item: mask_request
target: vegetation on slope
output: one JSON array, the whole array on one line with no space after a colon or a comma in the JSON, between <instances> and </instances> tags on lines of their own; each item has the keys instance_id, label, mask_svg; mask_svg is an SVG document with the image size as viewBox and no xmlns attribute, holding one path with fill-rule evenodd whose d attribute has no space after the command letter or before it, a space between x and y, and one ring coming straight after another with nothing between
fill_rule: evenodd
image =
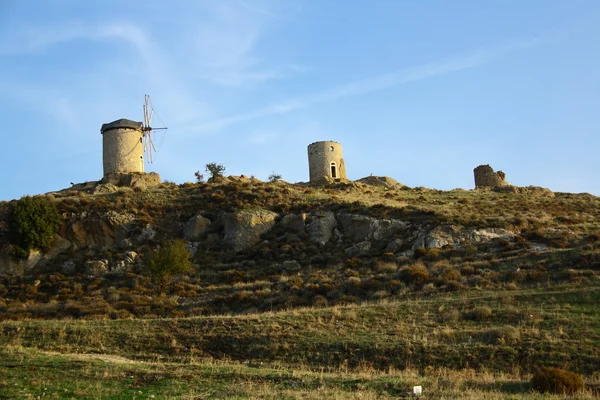
<instances>
[{"instance_id":1,"label":"vegetation on slope","mask_svg":"<svg viewBox=\"0 0 600 400\"><path fill-rule=\"evenodd\" d=\"M540 366L565 368L584 374L588 390L579 396L591 396L598 382L600 338L600 199L589 195L452 190L447 192L416 188L388 189L357 184L340 184L322 188L250 181L219 184L165 184L145 191L122 189L114 193L95 195L69 191L55 194L55 202L64 221L111 212L133 213L138 227L150 225L157 230L156 238L136 249L143 261L124 273L89 278L81 269L72 276L60 273L60 264L73 260L79 263L99 257L117 261L124 257L121 249L83 250L64 253L29 276L0 278L0 343L8 364L41 366L35 377L21 377L11 394L24 393L52 380L55 368L75 371L84 362L85 368L76 374L77 387L61 382L69 396L115 395L130 398L136 390L157 395L230 398L259 397L359 398L394 397L405 393L411 385L426 382L433 397L456 396L466 389L468 398L508 398L530 392L530 375ZM276 225L257 245L235 254L214 240L199 242L192 269L173 281L165 294L158 296L146 263L155 245L181 235L182 226L197 213L218 222L220 214L244 209L265 209L281 213L340 211L383 218L398 218L423 227L454 224L479 228L504 228L517 233L513 240L498 239L482 244L474 243L456 248L416 249L414 253L375 251L354 258L343 253L349 241L319 246L302 238L290 241ZM106 367L99 361L78 359L71 354L98 354L135 360L132 364ZM9 203L0 204L0 245L6 238ZM293 259L297 268L289 271L281 266ZM482 370L493 375L488 384L482 380ZM224 389L230 373L233 390ZM95 390L88 387L91 380L99 379ZM471 378L451 382L462 374Z\"/></svg>"}]
</instances>

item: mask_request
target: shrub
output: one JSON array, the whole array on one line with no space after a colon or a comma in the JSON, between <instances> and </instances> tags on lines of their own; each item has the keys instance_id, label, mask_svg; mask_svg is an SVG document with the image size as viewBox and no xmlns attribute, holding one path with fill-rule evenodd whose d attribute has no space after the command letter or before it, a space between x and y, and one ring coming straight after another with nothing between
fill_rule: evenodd
<instances>
[{"instance_id":1,"label":"shrub","mask_svg":"<svg viewBox=\"0 0 600 400\"><path fill-rule=\"evenodd\" d=\"M148 259L148 267L153 281L158 284L161 292L164 292L167 286L176 275L186 272L192 268L191 256L184 240L177 239L166 242L161 248L150 253Z\"/></svg>"},{"instance_id":2,"label":"shrub","mask_svg":"<svg viewBox=\"0 0 600 400\"><path fill-rule=\"evenodd\" d=\"M485 342L491 344L513 344L517 342L520 338L520 331L516 328L512 326L508 326L499 327L490 329L483 333L483 337Z\"/></svg>"},{"instance_id":3,"label":"shrub","mask_svg":"<svg viewBox=\"0 0 600 400\"><path fill-rule=\"evenodd\" d=\"M403 267L399 272L400 278L403 281L410 284L411 283L417 285L423 285L428 281L430 276L429 272L423 263L418 262L418 263Z\"/></svg>"},{"instance_id":4,"label":"shrub","mask_svg":"<svg viewBox=\"0 0 600 400\"><path fill-rule=\"evenodd\" d=\"M418 248L414 250L414 257L417 259L422 257L426 255L427 253L427 249L425 248Z\"/></svg>"},{"instance_id":5,"label":"shrub","mask_svg":"<svg viewBox=\"0 0 600 400\"><path fill-rule=\"evenodd\" d=\"M17 245L22 249L27 251L33 248L47 249L52 243L55 235L58 231L61 221L58 211L54 202L43 196L25 196L16 202L12 209L10 228L13 243Z\"/></svg>"},{"instance_id":6,"label":"shrub","mask_svg":"<svg viewBox=\"0 0 600 400\"><path fill-rule=\"evenodd\" d=\"M584 389L584 381L581 375L562 369L550 367L544 367L537 369L531 381L533 388L543 393L547 392L561 394L572 394Z\"/></svg>"},{"instance_id":7,"label":"shrub","mask_svg":"<svg viewBox=\"0 0 600 400\"><path fill-rule=\"evenodd\" d=\"M280 181L282 179L282 175L278 174L277 175L274 171L272 174L268 176L268 178L269 182L273 182Z\"/></svg>"},{"instance_id":8,"label":"shrub","mask_svg":"<svg viewBox=\"0 0 600 400\"><path fill-rule=\"evenodd\" d=\"M448 282L449 281L456 281L460 280L461 276L460 272L453 268L449 268L443 275L443 280Z\"/></svg>"},{"instance_id":9,"label":"shrub","mask_svg":"<svg viewBox=\"0 0 600 400\"><path fill-rule=\"evenodd\" d=\"M476 321L480 321L488 319L492 316L492 310L490 307L486 306L477 306L470 311L464 314L465 319L475 320Z\"/></svg>"}]
</instances>

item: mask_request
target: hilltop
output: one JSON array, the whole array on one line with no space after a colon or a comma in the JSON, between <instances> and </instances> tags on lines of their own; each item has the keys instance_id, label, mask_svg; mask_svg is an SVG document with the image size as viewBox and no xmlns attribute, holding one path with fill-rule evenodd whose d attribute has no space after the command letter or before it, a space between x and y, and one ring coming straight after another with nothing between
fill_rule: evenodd
<instances>
[{"instance_id":1,"label":"hilltop","mask_svg":"<svg viewBox=\"0 0 600 400\"><path fill-rule=\"evenodd\" d=\"M322 186L261 181L243 177L230 177L217 183L164 183L129 187L108 183L83 185L46 195L58 208L62 224L53 245L44 253L33 249L25 260L16 259L10 237L10 201L0 205L1 284L0 306L4 332L3 345L71 354L101 353L143 362L183 362L191 358L249 363L268 375L269 368L299 368L305 370L307 382L332 385L348 395L346 383L334 384L334 376L320 379L309 374L320 369L331 373L371 371L377 376L385 371L414 369L423 380L430 371L488 371L512 374L510 380L521 381L539 365L565 366L585 375L593 387L596 383L593 373L600 368L600 317L598 309L600 282L600 198L587 194L554 193L546 189L503 186L493 190L439 190L406 187L388 177L374 177ZM147 273L148 252L172 238L184 238L193 256L193 270L175 278L162 294ZM394 383L373 376L363 379L364 390L390 397L413 378ZM37 360L48 355L27 351L26 358ZM515 394L529 389L525 384L511 388ZM441 382L438 390L451 390Z\"/></svg>"}]
</instances>

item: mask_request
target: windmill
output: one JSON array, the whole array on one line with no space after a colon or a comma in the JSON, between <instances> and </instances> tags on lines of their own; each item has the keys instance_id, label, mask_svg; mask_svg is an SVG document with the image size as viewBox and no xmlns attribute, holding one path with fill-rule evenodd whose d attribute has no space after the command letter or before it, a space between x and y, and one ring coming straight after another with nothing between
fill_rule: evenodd
<instances>
[{"instance_id":1,"label":"windmill","mask_svg":"<svg viewBox=\"0 0 600 400\"><path fill-rule=\"evenodd\" d=\"M156 148L154 144L153 135L155 130L166 130L168 127L154 128L151 125L154 114L154 110L149 95L145 95L145 99L143 107L143 113L144 115L142 127L143 143L144 152L149 163L153 163L153 152L156 152Z\"/></svg>"}]
</instances>

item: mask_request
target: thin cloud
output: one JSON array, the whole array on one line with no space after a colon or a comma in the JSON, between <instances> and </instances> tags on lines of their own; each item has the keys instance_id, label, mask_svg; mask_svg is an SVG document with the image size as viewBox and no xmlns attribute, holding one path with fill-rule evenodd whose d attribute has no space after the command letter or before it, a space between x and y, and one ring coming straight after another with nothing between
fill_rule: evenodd
<instances>
[{"instance_id":1,"label":"thin cloud","mask_svg":"<svg viewBox=\"0 0 600 400\"><path fill-rule=\"evenodd\" d=\"M384 74L363 80L349 83L327 90L277 103L252 111L222 118L209 123L190 128L190 130L201 131L210 131L241 122L274 115L283 114L308 108L319 104L333 101L342 98L381 90L411 82L452 73L480 66L489 63L492 59L514 51L534 46L540 43L541 39L530 39L528 40L516 41L485 49L478 49L468 54L438 61Z\"/></svg>"}]
</instances>

